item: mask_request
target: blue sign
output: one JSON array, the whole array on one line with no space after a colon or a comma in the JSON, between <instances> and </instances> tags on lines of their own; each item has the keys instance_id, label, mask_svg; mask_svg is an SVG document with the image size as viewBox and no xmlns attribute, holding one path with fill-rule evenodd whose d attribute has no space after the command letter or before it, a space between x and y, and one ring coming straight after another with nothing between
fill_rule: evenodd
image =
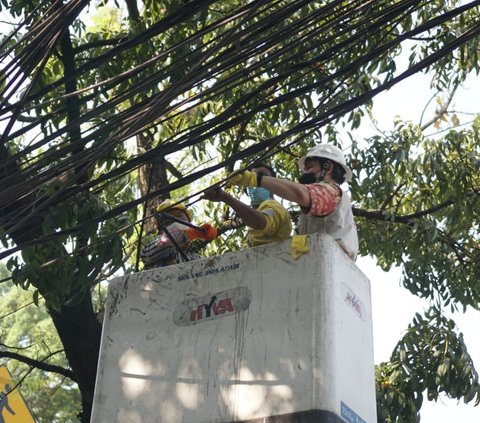
<instances>
[{"instance_id":1,"label":"blue sign","mask_svg":"<svg viewBox=\"0 0 480 423\"><path fill-rule=\"evenodd\" d=\"M341 400L341 405L340 409L341 413L341 417L345 419L348 423L367 423L366 421L359 416L350 408L343 402Z\"/></svg>"}]
</instances>

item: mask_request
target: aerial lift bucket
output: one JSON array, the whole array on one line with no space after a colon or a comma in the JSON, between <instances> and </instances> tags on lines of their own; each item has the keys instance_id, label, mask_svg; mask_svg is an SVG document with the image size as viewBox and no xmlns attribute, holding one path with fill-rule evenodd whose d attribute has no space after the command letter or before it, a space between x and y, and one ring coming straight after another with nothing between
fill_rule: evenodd
<instances>
[{"instance_id":1,"label":"aerial lift bucket","mask_svg":"<svg viewBox=\"0 0 480 423\"><path fill-rule=\"evenodd\" d=\"M109 286L107 306L105 313L92 419L93 423L213 423L238 422L261 423L376 423L371 301L369 281L331 237L323 234L309 235L310 251L296 260L291 258L290 240L129 275L112 280Z\"/></svg>"}]
</instances>

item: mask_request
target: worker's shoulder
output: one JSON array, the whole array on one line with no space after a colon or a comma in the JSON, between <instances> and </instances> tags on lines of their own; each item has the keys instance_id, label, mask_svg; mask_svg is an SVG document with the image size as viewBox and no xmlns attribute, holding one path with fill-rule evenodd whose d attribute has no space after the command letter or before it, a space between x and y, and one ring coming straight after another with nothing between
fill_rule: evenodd
<instances>
[{"instance_id":1,"label":"worker's shoulder","mask_svg":"<svg viewBox=\"0 0 480 423\"><path fill-rule=\"evenodd\" d=\"M278 212L282 212L286 210L281 203L274 199L269 199L262 202L257 209L258 211L262 211L268 209L272 209Z\"/></svg>"}]
</instances>

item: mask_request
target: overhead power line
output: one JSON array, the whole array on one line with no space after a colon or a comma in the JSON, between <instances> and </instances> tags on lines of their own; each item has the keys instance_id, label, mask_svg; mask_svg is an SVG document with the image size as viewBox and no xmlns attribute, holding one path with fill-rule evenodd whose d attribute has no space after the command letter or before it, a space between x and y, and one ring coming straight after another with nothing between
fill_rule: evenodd
<instances>
[{"instance_id":1,"label":"overhead power line","mask_svg":"<svg viewBox=\"0 0 480 423\"><path fill-rule=\"evenodd\" d=\"M450 41L404 72L341 102L335 101L340 93L348 90L349 80L366 68L373 58L388 55L408 39L421 36L480 5L478 0L431 18L412 30L401 32L397 27L404 18L421 10L429 2L406 0L397 2L379 1L328 2L324 5L305 0L285 2L254 1L193 32L186 38L117 75L71 92L61 91L64 84L87 76L106 61L118 60L143 43L152 41L194 16L196 10L183 7L135 37L118 40L102 54L77 67L72 74L59 78L47 87L35 91L33 81L17 101L14 95L15 90L31 78L35 81L70 24L88 2L73 0L55 9L49 9L43 16L31 15L27 21L35 23L15 47L20 52L13 56L13 46L2 57L5 84L0 109L0 118L8 119L0 148L0 163L4 172L0 191L0 225L10 235L23 231L22 242L0 254L1 259L25 247L61 239L125 213L157 195L162 195L191 183L201 177L242 160L295 143L305 131L323 126L334 121L405 78L428 67L479 35L479 24L474 22L462 33L451 37ZM279 135L259 141L215 164L195 171L161 189L117 206L106 212L54 233L37 235L42 217L49 208L98 190L106 184L131 174L160 155L164 156L217 139L244 122L256 119L266 112L293 102L314 92L321 92L315 113L293 123ZM93 168L119 145L147 130L165 125L203 104L247 85L251 88L219 114L166 137L149 151L141 152L100 175L91 177ZM65 100L74 98L83 111L74 119L58 125L48 133L41 130L66 113ZM50 111L21 127L14 126L18 118L47 103L52 106ZM11 153L9 144L32 133L44 133L40 140ZM390 34L368 51L357 54L372 35L389 29ZM332 58L339 55L353 58L341 67L329 69ZM59 93L47 100L42 99L48 92ZM79 129L77 139L70 136L73 129ZM193 2L198 7L215 2ZM176 77L185 69L191 70L181 78ZM93 101L99 104L92 110L87 106ZM206 35L212 35L207 43L200 42ZM173 54L178 60L164 63ZM55 191L49 188L62 178ZM258 78L258 85L248 85ZM186 46L196 46L184 52ZM139 83L130 83L134 77Z\"/></svg>"}]
</instances>

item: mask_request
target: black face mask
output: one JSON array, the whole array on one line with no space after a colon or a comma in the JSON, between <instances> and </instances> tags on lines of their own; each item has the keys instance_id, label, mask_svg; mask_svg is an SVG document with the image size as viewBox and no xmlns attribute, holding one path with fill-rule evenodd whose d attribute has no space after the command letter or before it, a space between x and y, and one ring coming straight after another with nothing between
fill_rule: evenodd
<instances>
[{"instance_id":1,"label":"black face mask","mask_svg":"<svg viewBox=\"0 0 480 423\"><path fill-rule=\"evenodd\" d=\"M316 178L314 173L303 173L299 178L299 183L304 184L312 184L316 182Z\"/></svg>"}]
</instances>

